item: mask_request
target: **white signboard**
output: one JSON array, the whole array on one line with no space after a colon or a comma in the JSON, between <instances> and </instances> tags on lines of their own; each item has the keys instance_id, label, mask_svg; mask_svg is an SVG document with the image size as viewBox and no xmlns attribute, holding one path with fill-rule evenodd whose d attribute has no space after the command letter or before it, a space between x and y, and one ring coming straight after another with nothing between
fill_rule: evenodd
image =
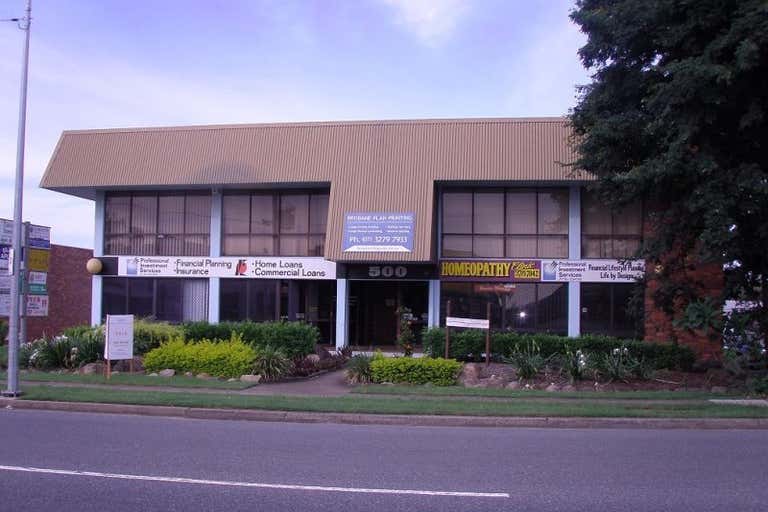
<instances>
[{"instance_id":1,"label":"white signboard","mask_svg":"<svg viewBox=\"0 0 768 512\"><path fill-rule=\"evenodd\" d=\"M645 273L645 260L604 260L542 260L542 281L559 282L577 281L582 282L634 282L642 278Z\"/></svg>"},{"instance_id":2,"label":"white signboard","mask_svg":"<svg viewBox=\"0 0 768 512\"><path fill-rule=\"evenodd\" d=\"M49 295L27 295L27 304L26 317L41 317L48 316L49 304Z\"/></svg>"},{"instance_id":3,"label":"white signboard","mask_svg":"<svg viewBox=\"0 0 768 512\"><path fill-rule=\"evenodd\" d=\"M226 277L267 279L336 279L336 263L320 258L304 257L175 257L151 256L118 257L118 276L156 277L189 277L193 278Z\"/></svg>"},{"instance_id":4,"label":"white signboard","mask_svg":"<svg viewBox=\"0 0 768 512\"><path fill-rule=\"evenodd\" d=\"M451 327L476 328L474 329L489 329L489 319L478 319L455 317L446 317L446 326Z\"/></svg>"},{"instance_id":5,"label":"white signboard","mask_svg":"<svg viewBox=\"0 0 768 512\"><path fill-rule=\"evenodd\" d=\"M47 284L47 273L41 272L30 271L28 274L28 283L31 284L43 285Z\"/></svg>"},{"instance_id":6,"label":"white signboard","mask_svg":"<svg viewBox=\"0 0 768 512\"><path fill-rule=\"evenodd\" d=\"M106 328L106 338L104 359L109 360L121 360L133 358L134 326L134 315L107 315Z\"/></svg>"},{"instance_id":7,"label":"white signboard","mask_svg":"<svg viewBox=\"0 0 768 512\"><path fill-rule=\"evenodd\" d=\"M13 233L13 222L9 220L5 219L0 219L0 244L8 245L12 245Z\"/></svg>"}]
</instances>

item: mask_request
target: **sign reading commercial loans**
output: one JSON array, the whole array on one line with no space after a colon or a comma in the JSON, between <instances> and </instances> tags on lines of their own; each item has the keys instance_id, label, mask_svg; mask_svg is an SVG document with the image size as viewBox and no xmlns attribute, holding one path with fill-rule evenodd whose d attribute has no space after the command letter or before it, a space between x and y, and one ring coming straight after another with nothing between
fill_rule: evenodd
<instances>
[{"instance_id":1,"label":"sign reading commercial loans","mask_svg":"<svg viewBox=\"0 0 768 512\"><path fill-rule=\"evenodd\" d=\"M643 277L645 270L644 260L631 260L627 261L617 260L441 260L440 265L440 279L448 281L467 281L486 282L490 281L519 282L567 282L571 281L582 282L634 282Z\"/></svg>"},{"instance_id":2,"label":"sign reading commercial loans","mask_svg":"<svg viewBox=\"0 0 768 512\"><path fill-rule=\"evenodd\" d=\"M413 236L415 220L415 214L411 212L352 212L346 214L344 219L343 252L411 252L413 248Z\"/></svg>"},{"instance_id":3,"label":"sign reading commercial loans","mask_svg":"<svg viewBox=\"0 0 768 512\"><path fill-rule=\"evenodd\" d=\"M301 257L177 257L132 256L118 258L118 276L157 277L218 277L276 279L336 279L336 264L323 258Z\"/></svg>"},{"instance_id":4,"label":"sign reading commercial loans","mask_svg":"<svg viewBox=\"0 0 768 512\"><path fill-rule=\"evenodd\" d=\"M561 282L575 281L584 282L634 282L642 278L645 272L645 262L641 260L544 260L542 264L542 281Z\"/></svg>"},{"instance_id":5,"label":"sign reading commercial loans","mask_svg":"<svg viewBox=\"0 0 768 512\"><path fill-rule=\"evenodd\" d=\"M541 260L441 260L440 265L440 276L441 280L462 281L541 281Z\"/></svg>"}]
</instances>

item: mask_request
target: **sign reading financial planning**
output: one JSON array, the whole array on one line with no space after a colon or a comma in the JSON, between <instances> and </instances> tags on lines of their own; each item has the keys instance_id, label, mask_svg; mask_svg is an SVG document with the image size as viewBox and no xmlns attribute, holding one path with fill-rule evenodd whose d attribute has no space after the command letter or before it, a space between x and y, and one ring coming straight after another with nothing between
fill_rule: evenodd
<instances>
[{"instance_id":1,"label":"sign reading financial planning","mask_svg":"<svg viewBox=\"0 0 768 512\"><path fill-rule=\"evenodd\" d=\"M543 260L542 265L542 281L561 282L575 281L582 282L634 282L643 278L645 271L645 262L641 260Z\"/></svg>"},{"instance_id":2,"label":"sign reading financial planning","mask_svg":"<svg viewBox=\"0 0 768 512\"><path fill-rule=\"evenodd\" d=\"M317 257L176 257L151 256L120 256L118 260L118 276L157 277L188 277L195 278L220 277L270 279L336 279L336 263Z\"/></svg>"},{"instance_id":3,"label":"sign reading financial planning","mask_svg":"<svg viewBox=\"0 0 768 512\"><path fill-rule=\"evenodd\" d=\"M442 260L439 267L441 280L450 281L499 282L634 282L642 278L645 272L644 260L476 260Z\"/></svg>"},{"instance_id":4,"label":"sign reading financial planning","mask_svg":"<svg viewBox=\"0 0 768 512\"><path fill-rule=\"evenodd\" d=\"M347 212L344 219L343 244L343 252L412 252L415 220L415 214L411 212Z\"/></svg>"},{"instance_id":5,"label":"sign reading financial planning","mask_svg":"<svg viewBox=\"0 0 768 512\"><path fill-rule=\"evenodd\" d=\"M106 324L105 349L104 358L107 360L124 360L133 358L134 328L134 319L133 315L107 315Z\"/></svg>"}]
</instances>

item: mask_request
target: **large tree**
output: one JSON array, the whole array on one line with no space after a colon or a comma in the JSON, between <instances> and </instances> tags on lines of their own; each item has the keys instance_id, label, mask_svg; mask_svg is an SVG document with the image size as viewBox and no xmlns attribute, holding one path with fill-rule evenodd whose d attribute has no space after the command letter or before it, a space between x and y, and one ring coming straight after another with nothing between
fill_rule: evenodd
<instances>
[{"instance_id":1,"label":"large tree","mask_svg":"<svg viewBox=\"0 0 768 512\"><path fill-rule=\"evenodd\" d=\"M592 83L579 88L579 100L571 115L579 157L577 166L598 176L596 187L603 199L616 207L639 198L654 206L653 231L644 244L642 256L665 262L670 271L661 274L661 281L690 265L691 261L720 263L728 267L726 296L763 302L757 317L768 341L768 0L578 0L570 17L589 38L579 52L583 64L592 72ZM677 305L676 312L701 303L695 287L671 279L663 283L656 300Z\"/></svg>"}]
</instances>

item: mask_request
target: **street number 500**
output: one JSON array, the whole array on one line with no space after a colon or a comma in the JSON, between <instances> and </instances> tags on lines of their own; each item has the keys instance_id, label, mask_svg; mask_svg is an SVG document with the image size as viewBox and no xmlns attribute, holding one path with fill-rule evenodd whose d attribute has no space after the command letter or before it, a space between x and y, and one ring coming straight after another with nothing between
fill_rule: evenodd
<instances>
[{"instance_id":1,"label":"street number 500","mask_svg":"<svg viewBox=\"0 0 768 512\"><path fill-rule=\"evenodd\" d=\"M382 277L386 278L397 277L402 278L407 275L407 268L403 266L391 266L388 265L384 266L369 266L368 271L368 276L372 278L377 278Z\"/></svg>"}]
</instances>

